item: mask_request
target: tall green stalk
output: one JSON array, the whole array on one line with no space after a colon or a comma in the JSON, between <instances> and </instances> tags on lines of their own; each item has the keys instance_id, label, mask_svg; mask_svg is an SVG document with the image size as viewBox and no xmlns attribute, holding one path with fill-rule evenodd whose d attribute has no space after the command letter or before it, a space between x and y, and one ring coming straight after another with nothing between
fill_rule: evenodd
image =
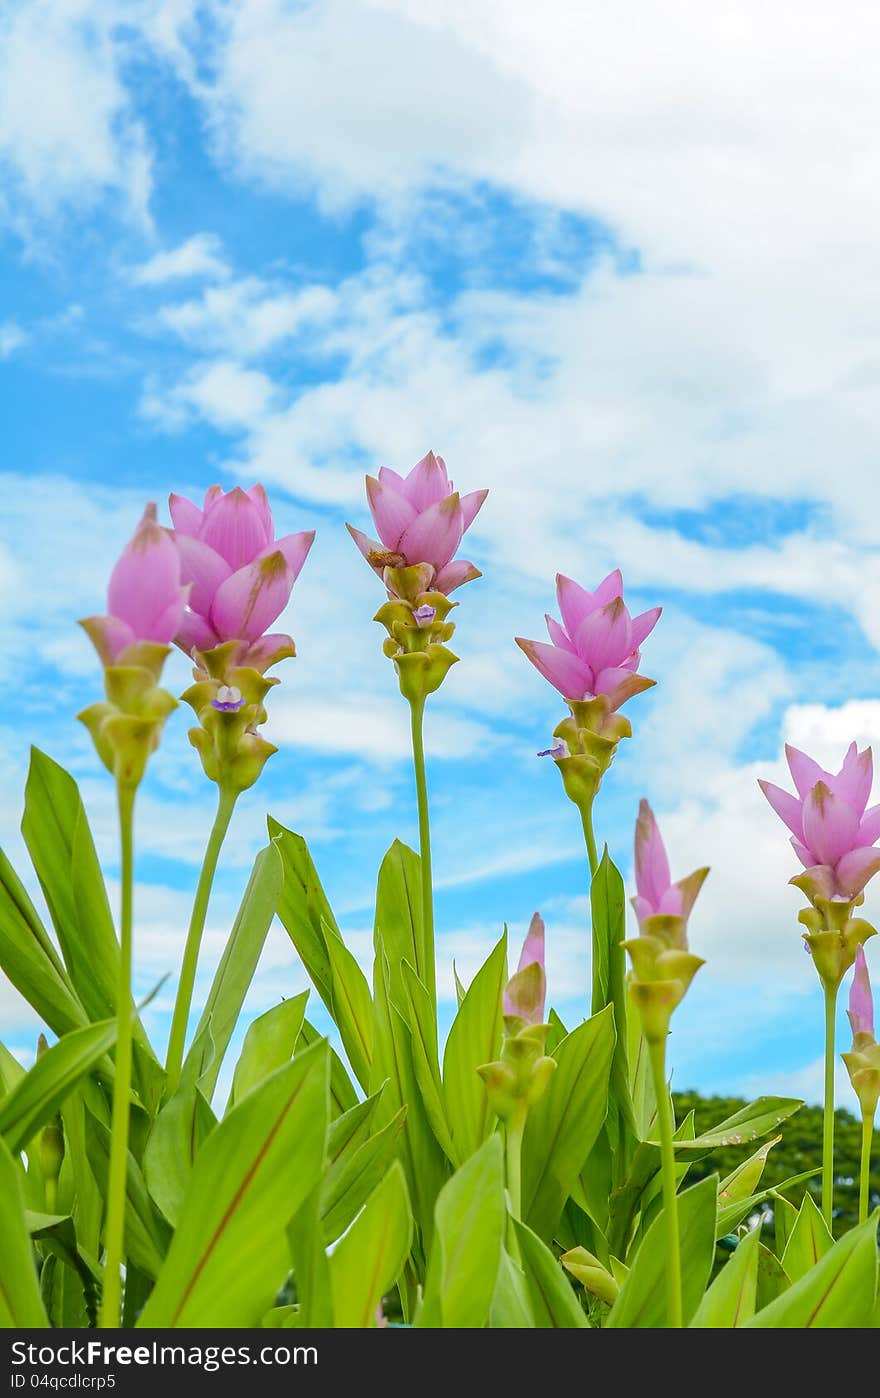
<instances>
[{"instance_id":1,"label":"tall green stalk","mask_svg":"<svg viewBox=\"0 0 880 1398\"><path fill-rule=\"evenodd\" d=\"M185 945L180 978L174 1008L166 1061L167 1084L166 1093L169 1097L177 1086L181 1073L200 948L205 925L212 887L221 848L231 820L238 793L220 788L217 812L205 851Z\"/></svg>"},{"instance_id":2,"label":"tall green stalk","mask_svg":"<svg viewBox=\"0 0 880 1398\"><path fill-rule=\"evenodd\" d=\"M667 1328L683 1328L680 1246L678 1220L676 1171L673 1138L673 1120L666 1080L665 1040L648 1042L656 1101L661 1147L661 1164L664 1212L667 1234L666 1284L667 1296Z\"/></svg>"},{"instance_id":3,"label":"tall green stalk","mask_svg":"<svg viewBox=\"0 0 880 1398\"><path fill-rule=\"evenodd\" d=\"M432 870L429 815L423 735L424 699L410 699L412 748L418 813L422 896L422 918L425 965L420 969L433 1002L436 1006L436 976Z\"/></svg>"},{"instance_id":4,"label":"tall green stalk","mask_svg":"<svg viewBox=\"0 0 880 1398\"><path fill-rule=\"evenodd\" d=\"M132 1062L132 985L133 825L135 787L118 783L117 789L121 846L121 897L119 973L117 993L117 1030L105 1236L105 1261L103 1294L100 1316L101 1328L119 1327L122 1291L121 1270L123 1256Z\"/></svg>"},{"instance_id":5,"label":"tall green stalk","mask_svg":"<svg viewBox=\"0 0 880 1398\"><path fill-rule=\"evenodd\" d=\"M595 876L598 866L598 858L592 816L592 803L579 805L591 874L591 878Z\"/></svg>"},{"instance_id":6,"label":"tall green stalk","mask_svg":"<svg viewBox=\"0 0 880 1398\"><path fill-rule=\"evenodd\" d=\"M824 1219L830 1231L832 1226L834 1166L834 1096L836 1004L838 987L824 984L825 1004L825 1052L822 1175L822 1210Z\"/></svg>"},{"instance_id":7,"label":"tall green stalk","mask_svg":"<svg viewBox=\"0 0 880 1398\"><path fill-rule=\"evenodd\" d=\"M870 1165L873 1131L873 1113L863 1112L862 1127L859 1196L859 1223L863 1223L867 1220L869 1208Z\"/></svg>"}]
</instances>

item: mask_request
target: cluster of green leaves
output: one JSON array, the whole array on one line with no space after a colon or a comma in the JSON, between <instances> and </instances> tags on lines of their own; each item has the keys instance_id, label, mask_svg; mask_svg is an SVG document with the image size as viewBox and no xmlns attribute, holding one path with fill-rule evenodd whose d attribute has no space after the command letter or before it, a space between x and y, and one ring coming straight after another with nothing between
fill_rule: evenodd
<instances>
[{"instance_id":1,"label":"cluster of green leaves","mask_svg":"<svg viewBox=\"0 0 880 1398\"><path fill-rule=\"evenodd\" d=\"M644 1327L664 1324L662 1207L653 1099L639 1036L627 1022L622 959L623 885L607 855L592 888L595 947L592 1016L569 1031L553 1014L546 1048L558 1065L545 1095L530 1111L522 1147L522 1218L510 1217L502 1134L477 1069L498 1057L503 1031L502 996L508 972L505 935L467 987L459 985L457 1014L441 1055L422 924L418 857L397 843L383 860L377 886L372 977L367 979L345 942L303 839L270 820L268 844L257 858L175 1091L169 1092L162 1067L137 1021L125 1219L125 1323L147 1326L370 1327L384 1310L414 1327ZM118 942L85 813L73 778L43 755L33 753L22 832L52 920L49 934L9 863L0 856L0 965L58 1039L27 1073L0 1047L0 1325L94 1325L100 1291L115 1028ZM783 1200L803 1191L798 1176L772 1190L777 1216L772 1239L743 1227L771 1192L762 1177L769 1141L722 1178L695 1173L721 1144L765 1140L800 1104L772 1097L744 1106L717 1125L696 1127L693 1112L682 1117L676 1133L686 1320L693 1325L858 1326L876 1323L876 1220L833 1243L808 1195L800 1209ZM307 994L282 1001L249 1025L222 1111L215 1086L271 921L277 912L337 1027L344 1060L307 1019ZM603 1286L584 1285L572 1259L588 1250ZM717 1238L739 1244L710 1285ZM61 1133L64 1159L46 1147Z\"/></svg>"}]
</instances>

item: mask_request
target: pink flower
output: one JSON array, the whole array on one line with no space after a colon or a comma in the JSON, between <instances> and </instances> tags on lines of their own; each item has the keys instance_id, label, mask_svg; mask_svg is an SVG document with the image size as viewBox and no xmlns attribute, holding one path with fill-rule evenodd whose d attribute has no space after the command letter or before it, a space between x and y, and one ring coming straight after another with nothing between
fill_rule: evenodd
<instances>
[{"instance_id":1,"label":"pink flower","mask_svg":"<svg viewBox=\"0 0 880 1398\"><path fill-rule=\"evenodd\" d=\"M874 1037L874 1009L872 992L865 953L863 945L859 944L856 952L854 977L850 989L848 1015L854 1037L861 1033Z\"/></svg>"},{"instance_id":2,"label":"pink flower","mask_svg":"<svg viewBox=\"0 0 880 1398\"><path fill-rule=\"evenodd\" d=\"M529 1024L537 1025L543 1022L546 993L546 982L544 948L545 940L545 926L538 912L533 915L523 946L517 970L507 983L503 997L503 1011L506 1016L517 1017Z\"/></svg>"},{"instance_id":3,"label":"pink flower","mask_svg":"<svg viewBox=\"0 0 880 1398\"><path fill-rule=\"evenodd\" d=\"M182 585L181 566L178 554L167 532L157 524L156 504L149 503L136 530L112 571L108 588L108 615L88 618L82 624L92 640L104 665L126 664L128 649L144 641L168 646L174 638L184 616L189 588Z\"/></svg>"},{"instance_id":4,"label":"pink flower","mask_svg":"<svg viewBox=\"0 0 880 1398\"><path fill-rule=\"evenodd\" d=\"M759 784L770 805L792 832L791 842L798 857L809 872L812 894L849 901L860 894L871 877L880 867L880 851L872 847L880 834L880 805L866 809L873 778L872 752L869 747L859 753L856 743L851 743L838 774L827 773L810 757L789 745L784 749L797 792L796 796L769 782L761 780Z\"/></svg>"},{"instance_id":5,"label":"pink flower","mask_svg":"<svg viewBox=\"0 0 880 1398\"><path fill-rule=\"evenodd\" d=\"M637 674L641 644L654 628L662 609L654 608L632 618L622 598L623 582L620 570L614 570L592 593L564 575L557 574L557 594L563 625L548 615L546 619L551 643L516 638L518 644L542 675L569 700L579 701L607 694L613 711L635 694L652 686L655 681Z\"/></svg>"},{"instance_id":6,"label":"pink flower","mask_svg":"<svg viewBox=\"0 0 880 1398\"><path fill-rule=\"evenodd\" d=\"M635 829L634 852L634 864L637 893L632 902L640 927L644 927L646 920L654 916L669 916L683 919L686 924L708 870L702 869L675 883L671 881L669 865L663 841L652 810L644 798L640 803Z\"/></svg>"},{"instance_id":7,"label":"pink flower","mask_svg":"<svg viewBox=\"0 0 880 1398\"><path fill-rule=\"evenodd\" d=\"M275 540L271 510L263 485L254 485L246 491L238 487L226 493L216 484L207 491L202 509L184 497L172 493L168 502L174 526L173 534L184 580L191 585L189 606L178 627L175 641L185 652L204 651L233 640L244 643L238 663L263 670L294 650L291 638L283 634L264 634L284 609L313 542L315 531L305 531Z\"/></svg>"},{"instance_id":8,"label":"pink flower","mask_svg":"<svg viewBox=\"0 0 880 1398\"><path fill-rule=\"evenodd\" d=\"M429 589L447 594L463 584L480 576L480 572L472 563L454 557L464 534L472 523L488 494L488 490L479 490L461 497L449 479L444 459L430 452L404 478L385 466L379 469L378 478L366 476L368 504L381 542L377 542L349 524L348 529L358 547L378 576L384 581L384 569L427 564L435 570Z\"/></svg>"}]
</instances>

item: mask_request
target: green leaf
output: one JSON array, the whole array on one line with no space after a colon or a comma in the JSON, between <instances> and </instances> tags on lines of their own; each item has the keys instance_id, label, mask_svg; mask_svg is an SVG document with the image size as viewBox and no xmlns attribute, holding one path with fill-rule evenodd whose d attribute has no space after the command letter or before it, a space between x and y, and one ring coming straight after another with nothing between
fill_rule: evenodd
<instances>
[{"instance_id":1,"label":"green leaf","mask_svg":"<svg viewBox=\"0 0 880 1398\"><path fill-rule=\"evenodd\" d=\"M330 1060L330 1110L331 1118L343 1115L358 1104L357 1094L344 1064L334 1049L328 1045ZM307 1049L324 1038L308 1019L304 1019L297 1044L297 1052Z\"/></svg>"},{"instance_id":2,"label":"green leaf","mask_svg":"<svg viewBox=\"0 0 880 1398\"><path fill-rule=\"evenodd\" d=\"M428 985L431 969L426 966L422 920L421 867L418 853L396 839L383 859L377 885L375 927L380 932L382 943L392 969L392 988L394 1000L397 988L395 970L405 962L415 969L416 975L423 985Z\"/></svg>"},{"instance_id":3,"label":"green leaf","mask_svg":"<svg viewBox=\"0 0 880 1398\"><path fill-rule=\"evenodd\" d=\"M495 1118L489 1106L485 1085L477 1071L479 1067L498 1058L501 1046L503 1027L502 993L507 979L507 938L505 932L469 986L449 1032L443 1058L443 1084L447 1116L450 1124L455 1163L460 1164L467 1160L487 1138Z\"/></svg>"},{"instance_id":4,"label":"green leaf","mask_svg":"<svg viewBox=\"0 0 880 1398\"><path fill-rule=\"evenodd\" d=\"M761 1230L759 1225L740 1240L732 1255L722 1268L704 1296L691 1323L691 1328L739 1328L747 1324L755 1313L758 1275L759 1249Z\"/></svg>"},{"instance_id":5,"label":"green leaf","mask_svg":"<svg viewBox=\"0 0 880 1398\"><path fill-rule=\"evenodd\" d=\"M678 1141L675 1149L688 1151L713 1149L717 1147L745 1144L758 1139L776 1127L798 1110L803 1104L802 1100L777 1097L760 1097L714 1127L689 1141Z\"/></svg>"},{"instance_id":6,"label":"green leaf","mask_svg":"<svg viewBox=\"0 0 880 1398\"><path fill-rule=\"evenodd\" d=\"M373 1006L368 983L354 956L331 926L324 923L325 942L330 966L332 997L331 1011L347 1056L355 1076L365 1091L369 1089L372 1054L373 1020Z\"/></svg>"},{"instance_id":7,"label":"green leaf","mask_svg":"<svg viewBox=\"0 0 880 1398\"><path fill-rule=\"evenodd\" d=\"M117 1023L115 1019L85 1026L66 1035L41 1056L13 1090L0 1103L0 1131L11 1151L16 1152L22 1149L35 1133L53 1117L83 1075L89 1072L114 1044L117 1031Z\"/></svg>"},{"instance_id":8,"label":"green leaf","mask_svg":"<svg viewBox=\"0 0 880 1398\"><path fill-rule=\"evenodd\" d=\"M25 1075L26 1070L9 1050L0 1042L0 1100L18 1084Z\"/></svg>"},{"instance_id":9,"label":"green leaf","mask_svg":"<svg viewBox=\"0 0 880 1398\"><path fill-rule=\"evenodd\" d=\"M320 1216L321 1185L317 1184L289 1223L287 1231L299 1306L288 1323L297 1328L333 1328L334 1320L329 1261L325 1251Z\"/></svg>"},{"instance_id":10,"label":"green leaf","mask_svg":"<svg viewBox=\"0 0 880 1398\"><path fill-rule=\"evenodd\" d=\"M602 1126L607 1108L609 1082L615 1039L613 1007L609 1007L581 1024L559 1044L554 1055L558 1065L546 1091L529 1112L523 1144L523 1214L530 1227L541 1236L549 1239Z\"/></svg>"},{"instance_id":11,"label":"green leaf","mask_svg":"<svg viewBox=\"0 0 880 1398\"><path fill-rule=\"evenodd\" d=\"M815 1167L796 1176L791 1177L780 1184L772 1186L739 1200L734 1203L719 1207L717 1221L717 1237L722 1237L731 1232L746 1218L753 1213L757 1206L770 1199L777 1200L781 1198L781 1192L789 1190L798 1186L819 1173L821 1167Z\"/></svg>"},{"instance_id":12,"label":"green leaf","mask_svg":"<svg viewBox=\"0 0 880 1398\"><path fill-rule=\"evenodd\" d=\"M5 855L0 850L0 965L11 982L55 1034L60 1035L87 1024L88 1017L22 884Z\"/></svg>"},{"instance_id":13,"label":"green leaf","mask_svg":"<svg viewBox=\"0 0 880 1398\"><path fill-rule=\"evenodd\" d=\"M809 1270L751 1320L749 1328L862 1328L868 1326L873 1308L877 1278L877 1214L871 1219L847 1233Z\"/></svg>"},{"instance_id":14,"label":"green leaf","mask_svg":"<svg viewBox=\"0 0 880 1398\"><path fill-rule=\"evenodd\" d=\"M806 1193L781 1260L786 1273L792 1282L796 1282L810 1271L833 1247L834 1239L810 1193Z\"/></svg>"},{"instance_id":15,"label":"green leaf","mask_svg":"<svg viewBox=\"0 0 880 1398\"><path fill-rule=\"evenodd\" d=\"M589 1323L556 1257L534 1232L521 1222L513 1221L527 1286L535 1328L589 1328Z\"/></svg>"},{"instance_id":16,"label":"green leaf","mask_svg":"<svg viewBox=\"0 0 880 1398\"><path fill-rule=\"evenodd\" d=\"M375 1189L357 1218L336 1246L328 1261L333 1302L334 1324L337 1328L370 1328L376 1325L377 1308L383 1296L397 1281L403 1270L412 1243L412 1221L405 1178L400 1163L395 1161L382 1181Z\"/></svg>"},{"instance_id":17,"label":"green leaf","mask_svg":"<svg viewBox=\"0 0 880 1398\"><path fill-rule=\"evenodd\" d=\"M507 1215L504 1193L503 1151L500 1135L494 1133L465 1163L445 1185L436 1200L434 1236L422 1304L414 1324L421 1328L483 1328L489 1317L502 1258Z\"/></svg>"},{"instance_id":18,"label":"green leaf","mask_svg":"<svg viewBox=\"0 0 880 1398\"><path fill-rule=\"evenodd\" d=\"M144 1176L149 1193L170 1224L177 1226L198 1151L216 1126L216 1117L197 1085L182 1081L178 1088L159 1113L148 1136L143 1158Z\"/></svg>"},{"instance_id":19,"label":"green leaf","mask_svg":"<svg viewBox=\"0 0 880 1398\"><path fill-rule=\"evenodd\" d=\"M715 1221L718 1177L709 1176L678 1196L678 1208L682 1285L683 1322L687 1326L694 1315L705 1290L711 1271L715 1247ZM630 1271L606 1322L607 1328L666 1328L665 1270L666 1266L666 1220L661 1211L647 1230Z\"/></svg>"},{"instance_id":20,"label":"green leaf","mask_svg":"<svg viewBox=\"0 0 880 1398\"><path fill-rule=\"evenodd\" d=\"M169 1231L153 1208L140 1166L129 1149L127 1161L124 1231L125 1255L135 1268L149 1278L155 1278L162 1267ZM107 1126L89 1111L86 1115L86 1151L89 1165L103 1198L107 1197L111 1135Z\"/></svg>"},{"instance_id":21,"label":"green leaf","mask_svg":"<svg viewBox=\"0 0 880 1398\"><path fill-rule=\"evenodd\" d=\"M397 1114L379 1131L354 1149L344 1150L337 1160L328 1167L323 1179L321 1195L321 1214L324 1242L329 1244L342 1234L388 1170L398 1153L398 1141L406 1115L406 1107L401 1107Z\"/></svg>"},{"instance_id":22,"label":"green leaf","mask_svg":"<svg viewBox=\"0 0 880 1398\"><path fill-rule=\"evenodd\" d=\"M278 904L282 882L282 863L277 849L271 843L257 855L250 879L219 965L216 972L184 1066L184 1075L190 1080L197 1080L208 1100L212 1097L220 1069ZM211 1043L210 1058L203 1056L206 1042ZM203 1034L210 1025L209 1041Z\"/></svg>"},{"instance_id":23,"label":"green leaf","mask_svg":"<svg viewBox=\"0 0 880 1398\"><path fill-rule=\"evenodd\" d=\"M456 1154L450 1132L444 1101L437 1046L437 1022L436 1011L429 992L411 965L405 960L402 964L402 977L407 1000L406 1017L410 1027L413 1066L426 1116L441 1148L450 1160L454 1161Z\"/></svg>"},{"instance_id":24,"label":"green leaf","mask_svg":"<svg viewBox=\"0 0 880 1398\"><path fill-rule=\"evenodd\" d=\"M384 1083L376 1093L362 1101L358 1102L330 1123L327 1135L327 1151L328 1167L334 1165L346 1152L352 1153L369 1137L371 1122L385 1089Z\"/></svg>"},{"instance_id":25,"label":"green leaf","mask_svg":"<svg viewBox=\"0 0 880 1398\"><path fill-rule=\"evenodd\" d=\"M772 1148L782 1140L781 1134L766 1142L747 1159L739 1164L730 1174L720 1181L718 1198L719 1208L726 1207L741 1201L753 1195L762 1176L768 1155Z\"/></svg>"},{"instance_id":26,"label":"green leaf","mask_svg":"<svg viewBox=\"0 0 880 1398\"><path fill-rule=\"evenodd\" d=\"M270 837L277 848L282 862L283 882L277 910L279 919L290 937L310 977L326 1007L332 1012L332 983L330 965L322 924L326 924L341 935L304 839L269 816L268 823Z\"/></svg>"},{"instance_id":27,"label":"green leaf","mask_svg":"<svg viewBox=\"0 0 880 1398\"><path fill-rule=\"evenodd\" d=\"M628 1145L638 1138L629 1081L626 977L625 954L622 944L626 936L625 891L622 877L610 858L606 847L590 888L593 958L591 1015L596 1016L609 1004L613 1009L615 1036L610 1085L611 1101L606 1127L613 1152L623 1147L622 1159L628 1154Z\"/></svg>"},{"instance_id":28,"label":"green leaf","mask_svg":"<svg viewBox=\"0 0 880 1398\"><path fill-rule=\"evenodd\" d=\"M228 1109L267 1076L292 1058L303 1022L309 991L283 1001L252 1021L247 1030L242 1049L234 1073Z\"/></svg>"},{"instance_id":29,"label":"green leaf","mask_svg":"<svg viewBox=\"0 0 880 1398\"><path fill-rule=\"evenodd\" d=\"M491 1328L509 1329L514 1328L530 1329L535 1326L525 1278L521 1269L505 1251L502 1256L492 1303L489 1324Z\"/></svg>"},{"instance_id":30,"label":"green leaf","mask_svg":"<svg viewBox=\"0 0 880 1398\"><path fill-rule=\"evenodd\" d=\"M47 1328L49 1323L41 1299L31 1242L25 1220L24 1202L21 1185L21 1172L4 1141L0 1138L0 1236L2 1240L0 1251L0 1328Z\"/></svg>"},{"instance_id":31,"label":"green leaf","mask_svg":"<svg viewBox=\"0 0 880 1398\"><path fill-rule=\"evenodd\" d=\"M329 1062L325 1047L318 1044L278 1070L238 1103L204 1144L196 1160L176 1232L154 1290L138 1324L148 1328L255 1326L271 1305L289 1267L286 1226L316 1184L322 1168L326 1128Z\"/></svg>"}]
</instances>

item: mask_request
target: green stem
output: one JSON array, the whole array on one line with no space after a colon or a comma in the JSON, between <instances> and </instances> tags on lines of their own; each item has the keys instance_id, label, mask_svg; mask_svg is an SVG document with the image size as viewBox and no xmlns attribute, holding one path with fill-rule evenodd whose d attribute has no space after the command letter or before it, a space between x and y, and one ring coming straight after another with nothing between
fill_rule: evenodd
<instances>
[{"instance_id":1,"label":"green stem","mask_svg":"<svg viewBox=\"0 0 880 1398\"><path fill-rule=\"evenodd\" d=\"M174 1008L166 1061L167 1084L165 1095L169 1096L174 1092L180 1077L201 942L205 925L211 891L221 848L230 823L238 793L220 788L217 812L206 848L194 902L186 940L179 984Z\"/></svg>"},{"instance_id":2,"label":"green stem","mask_svg":"<svg viewBox=\"0 0 880 1398\"><path fill-rule=\"evenodd\" d=\"M419 969L434 1004L436 1004L436 974L435 963L433 893L429 815L423 735L424 698L410 701L413 758L418 812L422 893L422 909L424 965Z\"/></svg>"},{"instance_id":3,"label":"green stem","mask_svg":"<svg viewBox=\"0 0 880 1398\"><path fill-rule=\"evenodd\" d=\"M592 818L592 804L579 806L581 815L587 851L591 875L591 878L595 876L598 866L598 858Z\"/></svg>"},{"instance_id":4,"label":"green stem","mask_svg":"<svg viewBox=\"0 0 880 1398\"><path fill-rule=\"evenodd\" d=\"M679 1328L683 1327L680 1248L678 1223L676 1167L673 1139L673 1121L666 1079L665 1054L665 1041L652 1041L648 1044L654 1082L661 1147L661 1162L664 1211L667 1233L667 1257L666 1276L667 1298L667 1328Z\"/></svg>"},{"instance_id":5,"label":"green stem","mask_svg":"<svg viewBox=\"0 0 880 1398\"><path fill-rule=\"evenodd\" d=\"M873 1130L873 1112L869 1115L867 1111L863 1112L862 1127L859 1199L859 1224L863 1223L867 1220L869 1207L869 1186L870 1164Z\"/></svg>"},{"instance_id":6,"label":"green stem","mask_svg":"<svg viewBox=\"0 0 880 1398\"><path fill-rule=\"evenodd\" d=\"M521 1177L523 1140L527 1116L527 1107L525 1103L518 1103L511 1116L505 1123L504 1129L505 1145L505 1168L510 1220L508 1226L508 1250L515 1260L520 1261L520 1251L513 1220L520 1220L522 1212L522 1190Z\"/></svg>"},{"instance_id":7,"label":"green stem","mask_svg":"<svg viewBox=\"0 0 880 1398\"><path fill-rule=\"evenodd\" d=\"M122 1295L121 1268L123 1257L132 1059L132 909L133 887L133 816L135 788L119 783L117 789L121 844L121 902L119 974L117 994L117 1032L111 1129L105 1245L104 1281L100 1323L103 1328L119 1328Z\"/></svg>"},{"instance_id":8,"label":"green stem","mask_svg":"<svg viewBox=\"0 0 880 1398\"><path fill-rule=\"evenodd\" d=\"M822 1213L828 1228L832 1229L834 1164L834 1084L835 1062L835 1026L838 986L825 985L825 1052L822 1181Z\"/></svg>"}]
</instances>

